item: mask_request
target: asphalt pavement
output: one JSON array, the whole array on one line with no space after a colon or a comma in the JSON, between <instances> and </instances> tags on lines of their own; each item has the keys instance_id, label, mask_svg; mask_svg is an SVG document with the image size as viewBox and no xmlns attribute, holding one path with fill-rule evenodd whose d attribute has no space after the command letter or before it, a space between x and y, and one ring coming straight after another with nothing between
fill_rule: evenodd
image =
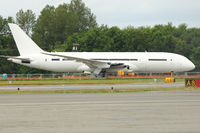
<instances>
[{"instance_id":1,"label":"asphalt pavement","mask_svg":"<svg viewBox=\"0 0 200 133\"><path fill-rule=\"evenodd\" d=\"M155 82L153 83L140 83L122 84L88 84L70 85L14 85L0 86L0 90L18 90L16 89L20 88L20 90L56 90L73 89L110 89L112 86L115 89L126 89L143 88L171 88L178 87L176 88L184 87L184 83L183 82L169 83L159 83Z\"/></svg>"},{"instance_id":2,"label":"asphalt pavement","mask_svg":"<svg viewBox=\"0 0 200 133\"><path fill-rule=\"evenodd\" d=\"M3 133L67 133L65 132L74 133L151 133L199 133L200 131L199 125L200 121L200 91L178 91L156 92L119 93L99 94L0 94L0 132Z\"/></svg>"}]
</instances>

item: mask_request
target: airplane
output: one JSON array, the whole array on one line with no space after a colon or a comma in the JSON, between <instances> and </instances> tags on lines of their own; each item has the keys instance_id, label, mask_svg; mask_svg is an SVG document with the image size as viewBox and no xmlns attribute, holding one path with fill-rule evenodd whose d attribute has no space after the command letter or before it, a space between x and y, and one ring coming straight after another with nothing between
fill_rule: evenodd
<instances>
[{"instance_id":1,"label":"airplane","mask_svg":"<svg viewBox=\"0 0 200 133\"><path fill-rule=\"evenodd\" d=\"M154 73L160 73L183 72L192 70L196 67L190 60L183 56L178 54L165 52L47 52L43 50L23 31L17 24L9 23L9 26L20 54L20 56L7 56L1 55L1 57L4 57L13 62L22 65L29 67L45 70L56 72L66 72L85 73L89 73L91 76L96 77L104 75L107 73L115 72L118 70L122 70L125 72L135 72L133 73L141 72Z\"/></svg>"}]
</instances>

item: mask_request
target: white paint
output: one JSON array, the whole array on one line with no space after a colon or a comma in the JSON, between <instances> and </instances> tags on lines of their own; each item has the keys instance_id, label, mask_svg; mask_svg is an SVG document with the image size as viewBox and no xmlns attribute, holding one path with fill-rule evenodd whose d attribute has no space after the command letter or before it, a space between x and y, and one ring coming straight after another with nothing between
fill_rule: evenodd
<instances>
[{"instance_id":1,"label":"white paint","mask_svg":"<svg viewBox=\"0 0 200 133\"><path fill-rule=\"evenodd\" d=\"M8 59L16 63L30 67L46 70L57 72L90 72L94 74L98 75L100 70L106 70L106 72L112 72L116 70L122 69L127 72L178 72L189 71L195 68L194 64L188 59L184 56L172 53L158 52L56 52L52 53L46 52L42 50L20 29L18 25L14 24L9 24L10 27L19 51L21 56L17 57L11 57ZM30 61L30 63L22 63L23 59L25 61Z\"/></svg>"}]
</instances>

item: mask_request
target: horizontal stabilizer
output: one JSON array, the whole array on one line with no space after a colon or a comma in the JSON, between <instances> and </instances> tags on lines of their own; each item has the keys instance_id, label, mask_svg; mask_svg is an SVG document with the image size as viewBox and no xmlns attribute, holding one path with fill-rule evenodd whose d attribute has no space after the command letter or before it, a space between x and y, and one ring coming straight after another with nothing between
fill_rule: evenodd
<instances>
[{"instance_id":1,"label":"horizontal stabilizer","mask_svg":"<svg viewBox=\"0 0 200 133\"><path fill-rule=\"evenodd\" d=\"M7 58L9 60L11 59L15 59L23 61L32 61L28 58L23 58L19 56L10 56L0 55L0 57Z\"/></svg>"}]
</instances>

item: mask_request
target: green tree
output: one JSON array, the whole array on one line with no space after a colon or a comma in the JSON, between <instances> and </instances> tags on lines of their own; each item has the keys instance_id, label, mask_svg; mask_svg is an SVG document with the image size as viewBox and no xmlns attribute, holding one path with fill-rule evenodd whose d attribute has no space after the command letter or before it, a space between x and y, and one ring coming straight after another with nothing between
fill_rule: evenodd
<instances>
[{"instance_id":1,"label":"green tree","mask_svg":"<svg viewBox=\"0 0 200 133\"><path fill-rule=\"evenodd\" d=\"M15 44L13 38L10 33L10 30L8 26L8 23L13 23L14 21L12 17L4 18L0 16L0 55L19 55ZM15 64L8 61L4 58L0 58L0 73L12 73L17 72L19 67L15 67L17 66Z\"/></svg>"},{"instance_id":2,"label":"green tree","mask_svg":"<svg viewBox=\"0 0 200 133\"><path fill-rule=\"evenodd\" d=\"M22 9L20 10L16 13L16 22L29 36L31 33L31 32L36 20L36 17L32 10L28 10L24 11Z\"/></svg>"},{"instance_id":3,"label":"green tree","mask_svg":"<svg viewBox=\"0 0 200 133\"><path fill-rule=\"evenodd\" d=\"M32 36L34 40L42 49L47 50L52 50L54 46L56 33L55 32L55 24L56 20L55 15L55 8L56 7L47 5L41 12L41 14L37 20L35 25L33 29L33 33Z\"/></svg>"},{"instance_id":4,"label":"green tree","mask_svg":"<svg viewBox=\"0 0 200 133\"><path fill-rule=\"evenodd\" d=\"M41 46L46 50L60 49L58 44L62 44L59 46L63 47L63 45L62 45L66 39L66 38L75 33L79 33L95 27L97 26L96 19L95 15L91 12L89 8L85 6L85 4L80 0L72 0L70 4L64 4L60 5L56 8L52 6L46 6L41 12L41 14L38 19L33 30L33 39Z\"/></svg>"},{"instance_id":5,"label":"green tree","mask_svg":"<svg viewBox=\"0 0 200 133\"><path fill-rule=\"evenodd\" d=\"M149 40L148 42L150 29L148 27L146 28L142 27L136 28L130 26L128 27L123 30L124 32L124 50L122 51L133 52L140 52L149 51L149 45L148 47Z\"/></svg>"},{"instance_id":6,"label":"green tree","mask_svg":"<svg viewBox=\"0 0 200 133\"><path fill-rule=\"evenodd\" d=\"M103 52L110 51L111 48L110 48L113 43L113 42L109 36L107 35L108 29L106 26L102 26L98 28L94 28L85 32L81 33L77 33L71 36L67 39L65 43L66 43L66 51L71 51L74 43L76 43L80 44L79 49L79 51L84 51L91 52L93 51L98 52L102 51Z\"/></svg>"},{"instance_id":7,"label":"green tree","mask_svg":"<svg viewBox=\"0 0 200 133\"><path fill-rule=\"evenodd\" d=\"M71 15L72 13L72 22L74 22L70 24L72 24L70 28L72 33L77 32L81 32L92 28L97 26L96 19L95 15L92 12L91 14L91 10L87 7L85 5L82 1L83 0L72 0L70 4L69 5L69 11Z\"/></svg>"},{"instance_id":8,"label":"green tree","mask_svg":"<svg viewBox=\"0 0 200 133\"><path fill-rule=\"evenodd\" d=\"M196 65L196 69L194 70L199 71L200 69L200 46L196 47L192 49L192 54L190 55L190 59L191 58L193 63Z\"/></svg>"}]
</instances>

